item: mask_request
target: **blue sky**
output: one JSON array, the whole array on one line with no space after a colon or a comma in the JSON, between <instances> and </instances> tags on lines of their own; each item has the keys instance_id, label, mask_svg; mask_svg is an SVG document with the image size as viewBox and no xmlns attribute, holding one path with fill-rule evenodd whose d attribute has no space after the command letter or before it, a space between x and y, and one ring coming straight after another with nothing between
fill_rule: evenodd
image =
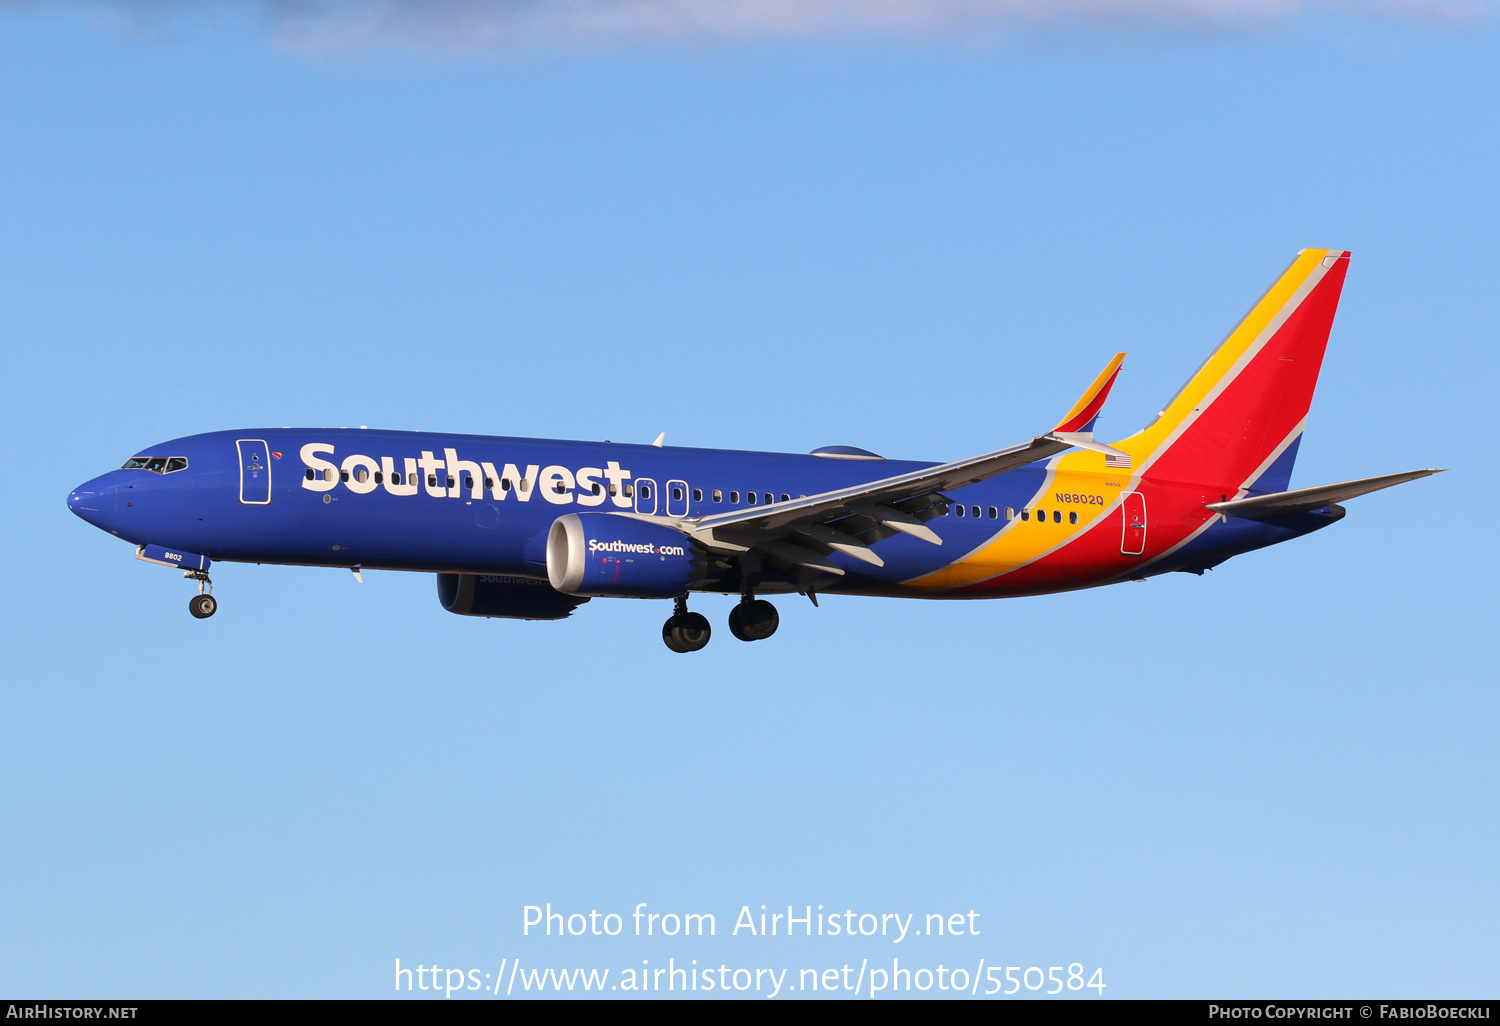
<instances>
[{"instance_id":1,"label":"blue sky","mask_svg":"<svg viewBox=\"0 0 1500 1026\"><path fill-rule=\"evenodd\" d=\"M1497 729L1492 452L1500 61L1490 20L1313 9L1256 24L1063 23L1012 37L1004 19L920 34L761 31L749 37L467 49L448 35L312 41L245 15L124 27L103 8L37 4L0 14L0 420L15 458L1 519L11 543L0 628L9 667L0 690L0 993L19 996L387 996L394 966L621 968L668 960L793 970L910 957L910 965L1102 965L1109 997L1477 996L1497 988ZM662 603L596 601L558 625L471 620L442 612L428 576L224 565L216 574L219 616L192 621L185 583L67 513L66 491L153 442L219 428L318 423L623 440L798 451L838 442L908 458L954 458L1022 440L1053 423L1113 351L1131 353L1099 429L1121 437L1149 418L1301 246L1348 247L1355 255L1293 485L1441 465L1448 473L1355 501L1335 529L1215 569L1070 595L991 603L784 600L775 639L674 657L658 641ZM980 912L980 937L784 940L726 935L742 904L881 913ZM709 911L719 918L715 939L522 937L523 905L576 911Z\"/></svg>"}]
</instances>

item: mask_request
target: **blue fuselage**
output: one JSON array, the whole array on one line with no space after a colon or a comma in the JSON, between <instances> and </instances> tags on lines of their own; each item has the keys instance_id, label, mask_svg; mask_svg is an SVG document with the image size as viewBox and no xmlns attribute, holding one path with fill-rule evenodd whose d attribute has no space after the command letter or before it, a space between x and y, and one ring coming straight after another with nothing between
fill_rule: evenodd
<instances>
[{"instance_id":1,"label":"blue fuselage","mask_svg":"<svg viewBox=\"0 0 1500 1026\"><path fill-rule=\"evenodd\" d=\"M111 471L75 489L68 504L80 517L133 544L172 546L222 561L545 577L547 532L557 518L569 513L627 512L689 519L823 492L933 465L918 462L520 438L353 429L262 429L194 435L151 447L134 460L141 467ZM980 598L980 594L909 589L905 584L980 548L1005 527L1008 512L1034 504L1049 471L1038 464L950 492L966 516L945 515L931 524L945 543L940 547L902 536L880 543L880 568L836 553L831 558L848 572L822 591ZM1328 521L1278 526L1230 519L1201 532L1172 559L1152 561L1150 573L1210 565L1239 552L1294 537ZM1118 580L1117 558L1093 575L1065 575L1061 589ZM779 591L795 588L795 577L770 573L763 585Z\"/></svg>"}]
</instances>

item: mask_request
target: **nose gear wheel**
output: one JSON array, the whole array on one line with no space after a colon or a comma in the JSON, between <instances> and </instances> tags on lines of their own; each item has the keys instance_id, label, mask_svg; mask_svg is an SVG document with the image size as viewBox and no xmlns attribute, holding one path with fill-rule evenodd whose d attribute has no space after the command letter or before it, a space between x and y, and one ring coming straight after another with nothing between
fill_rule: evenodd
<instances>
[{"instance_id":1,"label":"nose gear wheel","mask_svg":"<svg viewBox=\"0 0 1500 1026\"><path fill-rule=\"evenodd\" d=\"M199 593L190 598L189 607L190 614L195 618L202 619L213 616L217 609L217 601L212 594L213 586L209 575L203 571L188 570L184 572L184 577L197 581L199 586Z\"/></svg>"}]
</instances>

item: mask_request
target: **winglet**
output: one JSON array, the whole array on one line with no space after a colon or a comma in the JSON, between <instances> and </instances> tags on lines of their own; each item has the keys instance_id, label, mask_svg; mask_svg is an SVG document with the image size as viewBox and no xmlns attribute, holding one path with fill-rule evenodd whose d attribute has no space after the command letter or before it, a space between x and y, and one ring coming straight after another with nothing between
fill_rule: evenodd
<instances>
[{"instance_id":1,"label":"winglet","mask_svg":"<svg viewBox=\"0 0 1500 1026\"><path fill-rule=\"evenodd\" d=\"M1094 440L1093 429L1099 414L1117 377L1126 354L1117 353L1064 418L1050 433L1043 437L1070 445L1101 452L1122 462L1123 466L1129 466L1129 457L1121 451Z\"/></svg>"},{"instance_id":2,"label":"winglet","mask_svg":"<svg viewBox=\"0 0 1500 1026\"><path fill-rule=\"evenodd\" d=\"M1117 353L1064 418L1052 431L1072 434L1091 434L1096 420L1117 377L1126 354Z\"/></svg>"}]
</instances>

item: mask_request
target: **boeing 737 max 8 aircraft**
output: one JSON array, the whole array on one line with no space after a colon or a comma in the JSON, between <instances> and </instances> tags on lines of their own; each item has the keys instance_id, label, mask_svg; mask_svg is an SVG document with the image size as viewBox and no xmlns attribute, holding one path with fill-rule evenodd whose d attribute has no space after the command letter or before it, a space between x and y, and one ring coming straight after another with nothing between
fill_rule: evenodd
<instances>
[{"instance_id":1,"label":"boeing 737 max 8 aircraft","mask_svg":"<svg viewBox=\"0 0 1500 1026\"><path fill-rule=\"evenodd\" d=\"M696 651L708 643L711 624L686 606L692 593L737 594L728 627L741 641L767 639L778 627L776 607L758 596L794 593L953 599L1012 597L1091 587L1176 571L1199 573L1236 555L1314 532L1344 517L1343 500L1437 472L1426 469L1309 488L1288 486L1348 264L1346 251L1305 249L1152 422L1134 435L1106 445L1094 439L1093 426L1124 359L1118 353L1056 427L1021 444L945 464L889 460L859 449L834 445L805 455L537 439L372 430L260 429L199 434L153 446L71 492L68 507L88 522L135 545L137 558L181 569L199 584L189 610L200 619L216 612L209 569L216 560L435 573L440 603L452 613L483 617L560 620L594 597L669 598L676 604L662 637L674 652Z\"/></svg>"}]
</instances>

